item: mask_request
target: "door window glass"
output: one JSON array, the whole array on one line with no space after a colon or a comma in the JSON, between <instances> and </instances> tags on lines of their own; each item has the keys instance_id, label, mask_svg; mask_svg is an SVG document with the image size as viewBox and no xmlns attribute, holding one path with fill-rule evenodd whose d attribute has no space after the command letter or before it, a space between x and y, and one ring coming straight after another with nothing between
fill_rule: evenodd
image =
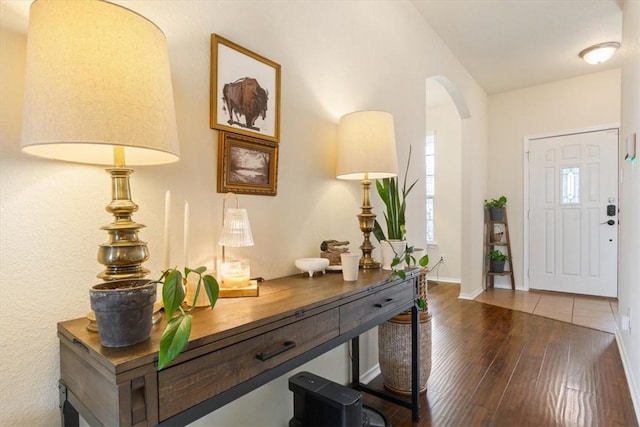
<instances>
[{"instance_id":1,"label":"door window glass","mask_svg":"<svg viewBox=\"0 0 640 427\"><path fill-rule=\"evenodd\" d=\"M563 167L561 170L562 183L561 200L561 204L576 204L580 203L579 191L580 187L580 172L579 167Z\"/></svg>"}]
</instances>

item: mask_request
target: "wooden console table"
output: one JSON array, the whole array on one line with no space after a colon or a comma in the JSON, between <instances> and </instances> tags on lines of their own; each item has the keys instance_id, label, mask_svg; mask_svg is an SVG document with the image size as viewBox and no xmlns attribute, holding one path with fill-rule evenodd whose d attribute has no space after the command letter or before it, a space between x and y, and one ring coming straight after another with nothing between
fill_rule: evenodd
<instances>
[{"instance_id":1,"label":"wooden console table","mask_svg":"<svg viewBox=\"0 0 640 427\"><path fill-rule=\"evenodd\" d=\"M358 336L402 311L412 309L413 371L413 397L405 406L412 408L413 420L419 419L418 390L419 366L417 310L415 306L418 272L410 272L405 280L390 280L388 271L362 270L357 282L344 282L341 274L330 273L310 278L301 274L260 283L260 297L220 299L214 310L202 309L195 312L189 346L171 365L157 372L157 358L160 336L165 324L165 320L154 326L150 339L140 344L120 349L102 347L97 334L86 330L87 320L83 318L58 323L58 334L60 341L60 402L62 425L78 425L78 414L93 426L117 426L184 425L209 413L339 345L352 340L354 355L352 364L354 387L367 391L365 386L359 383Z\"/></svg>"}]
</instances>

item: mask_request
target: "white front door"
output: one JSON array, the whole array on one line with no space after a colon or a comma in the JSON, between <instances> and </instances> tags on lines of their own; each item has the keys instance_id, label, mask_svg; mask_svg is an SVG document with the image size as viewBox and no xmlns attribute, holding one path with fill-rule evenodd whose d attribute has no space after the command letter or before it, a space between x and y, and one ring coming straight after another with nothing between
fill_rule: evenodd
<instances>
[{"instance_id":1,"label":"white front door","mask_svg":"<svg viewBox=\"0 0 640 427\"><path fill-rule=\"evenodd\" d=\"M617 222L618 192L617 174L618 152L618 129L612 129L530 140L529 153L529 242L529 288L536 289L612 297L617 297Z\"/></svg>"}]
</instances>

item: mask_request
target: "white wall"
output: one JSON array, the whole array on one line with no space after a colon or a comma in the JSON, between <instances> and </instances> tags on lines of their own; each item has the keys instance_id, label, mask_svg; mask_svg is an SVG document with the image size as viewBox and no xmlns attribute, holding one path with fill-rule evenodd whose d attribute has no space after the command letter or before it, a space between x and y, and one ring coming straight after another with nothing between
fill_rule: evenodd
<instances>
[{"instance_id":1,"label":"white wall","mask_svg":"<svg viewBox=\"0 0 640 427\"><path fill-rule=\"evenodd\" d=\"M508 200L509 228L516 287L522 288L524 281L523 265L524 261L524 218L523 207L524 203L523 138L537 135L591 127L600 125L620 123L620 70L616 69L494 95L489 98L489 122L491 147L489 163L489 197L494 199L504 194ZM498 277L495 285L509 285L507 277ZM481 205L476 210L481 211Z\"/></svg>"},{"instance_id":2,"label":"white wall","mask_svg":"<svg viewBox=\"0 0 640 427\"><path fill-rule=\"evenodd\" d=\"M625 138L635 132L640 147L640 2L627 0L624 5L623 16L623 30L622 105L622 110L620 150L620 166L623 177L620 187L619 297L619 314L631 314L631 331L618 330L617 336L629 381L637 416L640 418L640 214L640 159L636 158L635 164L622 160L625 153Z\"/></svg>"},{"instance_id":3,"label":"white wall","mask_svg":"<svg viewBox=\"0 0 640 427\"><path fill-rule=\"evenodd\" d=\"M427 131L435 132L435 208L434 216L436 244L429 246L430 265L435 265L439 260L441 255L445 255L445 261L439 265L429 273L429 279L453 282L460 282L462 248L461 247L461 138L462 127L461 118L450 96L441 85L430 79L427 83L427 106L426 117Z\"/></svg>"},{"instance_id":4,"label":"white wall","mask_svg":"<svg viewBox=\"0 0 640 427\"><path fill-rule=\"evenodd\" d=\"M209 128L209 81L210 33L217 33L282 64L282 110L278 196L240 196L240 204L249 210L256 245L248 250L253 274L273 278L295 273L294 258L317 255L320 242L328 238L350 240L353 251L363 241L356 219L361 199L359 183L337 181L334 176L336 129L340 115L360 109L384 109L394 114L400 159L406 159L409 145L418 146L423 142L425 127L424 87L426 78L436 74L451 79L465 99L472 117L464 121L462 134L463 158L463 234L465 238L461 288L470 292L481 287L482 219L471 217L470 206L480 206L486 195L487 97L408 1L283 2L131 1L117 1L149 18L164 30L168 39L182 157L176 165L137 168L132 178L133 199L141 206L133 219L147 226L140 237L148 242L152 258L145 264L158 276L161 266L164 191L170 189L173 197L172 239L173 259L179 264L182 252L182 199L191 204L191 253L194 263L211 261L216 252L222 196L215 192L217 133ZM56 322L85 315L89 309L88 291L101 267L95 261L97 245L107 239L99 227L112 221L104 209L109 200L109 177L101 168L32 158L19 152L21 125L26 23L23 2L5 0L2 8L16 7L17 12L2 15L1 47L0 209L0 353L0 425L54 425L59 423L57 381L59 376ZM201 420L200 425L286 426L292 413L292 399L284 376ZM341 383L348 380L347 348L341 347L304 367ZM417 197L407 223L411 232L424 237L424 208ZM365 349L364 370L377 362L375 334L369 334L362 344ZM412 175L424 176L424 164L413 162ZM5 25L7 15L12 17L11 32ZM423 181L415 193L424 192Z\"/></svg>"}]
</instances>

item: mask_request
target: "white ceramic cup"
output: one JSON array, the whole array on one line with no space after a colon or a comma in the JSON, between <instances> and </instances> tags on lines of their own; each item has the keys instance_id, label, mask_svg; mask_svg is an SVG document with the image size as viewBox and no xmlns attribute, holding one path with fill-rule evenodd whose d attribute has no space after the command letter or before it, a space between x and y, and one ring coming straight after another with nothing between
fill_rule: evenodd
<instances>
[{"instance_id":1,"label":"white ceramic cup","mask_svg":"<svg viewBox=\"0 0 640 427\"><path fill-rule=\"evenodd\" d=\"M341 259L343 279L346 281L356 281L358 277L359 265L360 257L361 257L359 253L341 253Z\"/></svg>"}]
</instances>

